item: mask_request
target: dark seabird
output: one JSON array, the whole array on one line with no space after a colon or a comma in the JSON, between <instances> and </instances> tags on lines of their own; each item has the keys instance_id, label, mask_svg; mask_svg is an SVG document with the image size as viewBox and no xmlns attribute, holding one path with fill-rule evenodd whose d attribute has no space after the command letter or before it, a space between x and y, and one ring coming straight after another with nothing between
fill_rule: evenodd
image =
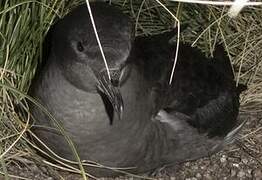
<instances>
[{"instance_id":1,"label":"dark seabird","mask_svg":"<svg viewBox=\"0 0 262 180\"><path fill-rule=\"evenodd\" d=\"M114 120L114 124L110 126L108 122L110 118L117 119L117 116L111 116L108 110L112 102L97 90L97 80L104 69L104 65L99 53L89 20L89 16L86 8L82 5L55 25L52 40L52 48L46 64L32 83L30 94L41 102L61 124L74 143L81 159L93 161L109 167L130 168L127 172L138 173L151 171L160 167L199 158L217 152L226 144L233 139L239 127L235 128L239 105L239 94L241 90L235 86L231 70L228 66L229 60L221 51L212 59L208 59L199 51L186 45L181 45L178 60L175 76L172 85L168 85L168 80L173 62L173 55L175 46L169 43L170 33L147 37L138 38L132 43L132 26L129 19L114 7L101 3L92 3L92 8L102 42L105 47L105 51L110 67L124 73L117 84L120 92L113 89L112 91L121 94L124 107L121 121ZM36 120L32 129L35 133L50 149L63 158L74 160L71 150L64 138L41 110L31 105L31 111ZM97 176L116 176L120 173L101 168L87 167L88 172ZM107 87L110 82L106 81L102 83Z\"/></svg>"},{"instance_id":2,"label":"dark seabird","mask_svg":"<svg viewBox=\"0 0 262 180\"><path fill-rule=\"evenodd\" d=\"M52 45L49 51L48 60L43 64L46 64L44 68L35 81L37 84L41 84L47 78L53 79L54 83L60 80L56 73L61 72L64 79L72 84L76 88L87 92L98 93L100 94L104 102L108 104L107 111L110 116L110 123L112 123L113 115L114 110L119 117L121 117L123 106L122 98L118 88L118 82L124 75L125 69L123 66L129 54L133 37L133 27L129 17L124 14L118 9L110 6L105 3L93 3L92 7L94 18L99 36L108 64L111 77L112 83L108 83L109 81L106 70L90 19L88 11L85 4L77 8L56 24L49 36ZM45 78L45 76L49 71L49 76ZM43 91L46 91L47 87L43 87ZM58 69L50 70L54 67Z\"/></svg>"}]
</instances>

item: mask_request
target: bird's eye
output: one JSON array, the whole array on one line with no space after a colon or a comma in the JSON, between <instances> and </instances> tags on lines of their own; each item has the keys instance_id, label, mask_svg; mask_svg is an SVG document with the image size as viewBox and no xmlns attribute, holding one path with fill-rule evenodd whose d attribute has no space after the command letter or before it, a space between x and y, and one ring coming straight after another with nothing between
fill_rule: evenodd
<instances>
[{"instance_id":1,"label":"bird's eye","mask_svg":"<svg viewBox=\"0 0 262 180\"><path fill-rule=\"evenodd\" d=\"M81 52L84 51L84 48L81 42L77 42L77 50Z\"/></svg>"}]
</instances>

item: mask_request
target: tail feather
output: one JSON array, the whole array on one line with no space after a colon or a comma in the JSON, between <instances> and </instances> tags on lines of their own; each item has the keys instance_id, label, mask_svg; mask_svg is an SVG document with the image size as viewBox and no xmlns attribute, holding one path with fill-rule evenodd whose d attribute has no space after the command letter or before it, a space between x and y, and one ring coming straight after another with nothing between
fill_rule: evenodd
<instances>
[{"instance_id":1,"label":"tail feather","mask_svg":"<svg viewBox=\"0 0 262 180\"><path fill-rule=\"evenodd\" d=\"M216 68L219 68L224 75L228 78L230 79L234 79L234 74L230 59L229 58L227 53L224 48L221 44L220 44L216 45L216 47L213 55L214 55L215 62L216 64Z\"/></svg>"},{"instance_id":2,"label":"tail feather","mask_svg":"<svg viewBox=\"0 0 262 180\"><path fill-rule=\"evenodd\" d=\"M247 121L248 120L244 120L242 123L237 126L225 136L223 141L219 144L218 144L212 148L212 152L214 152L214 153L219 151L225 147L226 146L233 143L238 137L239 133L242 129L246 123Z\"/></svg>"}]
</instances>

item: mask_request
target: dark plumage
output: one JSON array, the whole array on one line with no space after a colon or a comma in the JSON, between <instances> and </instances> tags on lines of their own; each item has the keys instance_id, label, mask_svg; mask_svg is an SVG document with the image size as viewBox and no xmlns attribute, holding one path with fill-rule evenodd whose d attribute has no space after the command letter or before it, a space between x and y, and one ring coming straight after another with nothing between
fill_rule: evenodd
<instances>
[{"instance_id":1,"label":"dark plumage","mask_svg":"<svg viewBox=\"0 0 262 180\"><path fill-rule=\"evenodd\" d=\"M103 97L97 89L97 80L104 66L95 42L90 44L94 40L88 19L88 15L84 6L78 8L55 26L51 53L46 64L32 83L30 94L41 102L61 124L74 143L81 159L95 161L106 166L117 167L133 167L127 171L135 173L144 172L155 169L167 164L177 163L206 156L219 150L234 137L239 128L230 132L236 124L239 104L238 100L240 91L235 86L228 59L224 54L224 50L215 55L214 63L197 50L186 45L181 45L173 84L169 87L168 80L172 66L175 46L169 43L169 39L175 34L167 33L154 36L137 38L132 45L132 34L130 22L122 13L111 6L100 3L92 3L92 8L102 40L102 44L106 45L106 52L110 66L124 72L120 78L119 89L123 99L124 108L122 114L122 121L115 121L111 127L106 120L118 118L110 115L111 101ZM37 120L33 129L40 139L57 154L68 159L74 159L72 152L61 134L53 128L54 126L42 112L32 105L31 112ZM104 169L91 167L87 167L88 171L98 176L115 176L120 173Z\"/></svg>"},{"instance_id":2,"label":"dark plumage","mask_svg":"<svg viewBox=\"0 0 262 180\"><path fill-rule=\"evenodd\" d=\"M38 74L35 81L39 84L43 81L45 73L50 70L50 66L54 67L61 71L63 77L76 88L85 91L94 93L98 92L106 103L108 101L107 111L110 117L110 123L112 123L114 110L119 117L121 116L123 105L122 99L119 90L117 81L119 80L123 66L128 57L131 47L133 36L133 28L131 20L118 9L110 6L104 3L95 3L92 7L94 18L98 32L108 64L113 83L113 84L110 83L107 75L100 50L91 23L88 11L85 4L77 8L71 13L61 20L53 27L49 36L51 40L51 47L45 63L44 61L45 66ZM51 71L50 73L50 77L45 78L54 78ZM30 90L34 91L34 85ZM55 68L53 71L57 71Z\"/></svg>"},{"instance_id":3,"label":"dark plumage","mask_svg":"<svg viewBox=\"0 0 262 180\"><path fill-rule=\"evenodd\" d=\"M152 82L153 92L156 92L156 112L162 108L169 112L176 111L184 114L190 117L189 124L196 128L201 132L207 132L210 137L219 136L224 136L236 125L239 106L239 95L246 87L240 83L236 88L236 84L229 58L228 58L224 49L221 45L217 46L214 53L214 58L208 58L196 48L189 47L191 45L179 43L180 45L177 65L175 70L174 79L171 85L168 84L173 64L173 59L175 52L175 43L169 41L173 34L173 31L154 36L137 38L134 46L136 49L136 61L144 67L145 77Z\"/></svg>"}]
</instances>

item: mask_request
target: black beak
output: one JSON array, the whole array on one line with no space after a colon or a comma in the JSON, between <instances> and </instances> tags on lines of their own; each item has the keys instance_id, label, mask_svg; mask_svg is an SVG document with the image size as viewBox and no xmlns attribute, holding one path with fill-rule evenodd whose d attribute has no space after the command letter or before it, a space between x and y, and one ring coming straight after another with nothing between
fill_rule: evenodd
<instances>
[{"instance_id":1,"label":"black beak","mask_svg":"<svg viewBox=\"0 0 262 180\"><path fill-rule=\"evenodd\" d=\"M106 71L103 71L99 73L98 79L98 83L97 85L98 91L100 94L103 100L108 114L110 119L110 124L113 124L114 112L116 113L119 120L123 119L122 118L123 111L124 107L124 105L121 93L119 87L119 76L118 78L117 74L113 74L117 71L113 70L113 73L110 69L110 76L112 73L111 80L112 81L110 81Z\"/></svg>"}]
</instances>

